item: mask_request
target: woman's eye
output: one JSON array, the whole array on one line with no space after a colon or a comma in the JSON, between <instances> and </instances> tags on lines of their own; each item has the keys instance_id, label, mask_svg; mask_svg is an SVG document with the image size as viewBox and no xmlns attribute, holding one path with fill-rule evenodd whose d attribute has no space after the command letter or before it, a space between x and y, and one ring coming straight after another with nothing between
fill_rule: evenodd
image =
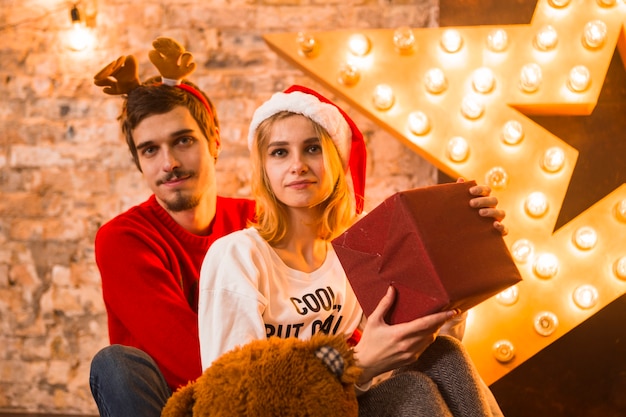
<instances>
[{"instance_id":1,"label":"woman's eye","mask_svg":"<svg viewBox=\"0 0 626 417\"><path fill-rule=\"evenodd\" d=\"M286 155L286 151L283 149L275 149L270 152L271 157L272 156L274 156L278 157Z\"/></svg>"},{"instance_id":2,"label":"woman's eye","mask_svg":"<svg viewBox=\"0 0 626 417\"><path fill-rule=\"evenodd\" d=\"M320 153L321 151L321 146L317 145L313 145L309 147L308 150L309 153Z\"/></svg>"}]
</instances>

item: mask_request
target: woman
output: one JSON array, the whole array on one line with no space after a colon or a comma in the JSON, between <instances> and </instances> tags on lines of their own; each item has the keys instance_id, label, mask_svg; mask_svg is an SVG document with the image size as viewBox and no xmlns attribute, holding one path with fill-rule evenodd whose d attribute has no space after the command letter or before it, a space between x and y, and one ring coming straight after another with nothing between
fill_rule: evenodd
<instances>
[{"instance_id":1,"label":"woman","mask_svg":"<svg viewBox=\"0 0 626 417\"><path fill-rule=\"evenodd\" d=\"M205 369L219 356L239 345L271 336L308 338L318 331L344 335L353 341L355 359L363 371L356 388L358 394L368 391L372 380L390 371L409 366L432 344L442 326L459 315L457 311L445 311L393 326L385 324L384 315L393 303L395 294L391 286L374 313L366 320L362 320L362 311L330 242L352 224L362 209L364 182L365 150L361 133L345 113L315 91L295 85L283 93L277 93L254 113L249 136L252 167L252 192L256 201L257 223L245 230L233 233L215 242L207 254L201 269L199 311L199 327L202 364ZM389 399L399 393L394 385L392 396L387 392L386 382L362 395L363 401L361 408L363 415L382 415L380 395ZM482 196L473 202L487 209L485 214L496 219L495 227L505 233L500 221L504 214L495 208L496 198ZM408 386L405 377L394 377L389 380L403 381L399 386ZM488 194L488 187L477 187L476 194ZM424 375L414 370L405 370L402 374ZM351 182L345 175L346 170L352 174Z\"/></svg>"}]
</instances>

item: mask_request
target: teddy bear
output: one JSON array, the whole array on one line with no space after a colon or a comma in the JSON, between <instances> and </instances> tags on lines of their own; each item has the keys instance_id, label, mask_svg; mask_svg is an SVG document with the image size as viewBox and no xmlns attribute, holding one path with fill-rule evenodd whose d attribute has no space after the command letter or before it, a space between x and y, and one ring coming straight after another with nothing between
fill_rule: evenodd
<instances>
[{"instance_id":1,"label":"teddy bear","mask_svg":"<svg viewBox=\"0 0 626 417\"><path fill-rule=\"evenodd\" d=\"M162 417L189 417L212 416L229 417L256 416L260 417L291 416L295 417L358 416L358 406L354 385L360 373L345 337L338 335L334 336L318 333L308 340L293 338L282 339L277 337L254 341L226 353L219 358L196 380L177 390L168 401L162 413Z\"/></svg>"}]
</instances>

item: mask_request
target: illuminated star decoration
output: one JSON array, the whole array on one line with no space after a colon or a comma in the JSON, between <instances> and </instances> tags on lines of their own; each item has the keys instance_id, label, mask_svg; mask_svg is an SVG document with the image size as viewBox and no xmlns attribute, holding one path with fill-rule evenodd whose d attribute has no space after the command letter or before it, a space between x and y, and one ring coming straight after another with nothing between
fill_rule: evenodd
<instances>
[{"instance_id":1,"label":"illuminated star decoration","mask_svg":"<svg viewBox=\"0 0 626 417\"><path fill-rule=\"evenodd\" d=\"M274 51L346 101L447 174L484 181L492 187L506 213L510 231L506 241L525 281L472 309L464 342L484 379L490 385L626 291L626 184L623 184L553 233L578 157L577 150L526 116L577 116L593 113L615 49L626 57L626 38L622 24L626 17L626 4L613 0L539 0L530 25L484 26L429 29L410 28L270 34L263 37Z\"/></svg>"}]
</instances>

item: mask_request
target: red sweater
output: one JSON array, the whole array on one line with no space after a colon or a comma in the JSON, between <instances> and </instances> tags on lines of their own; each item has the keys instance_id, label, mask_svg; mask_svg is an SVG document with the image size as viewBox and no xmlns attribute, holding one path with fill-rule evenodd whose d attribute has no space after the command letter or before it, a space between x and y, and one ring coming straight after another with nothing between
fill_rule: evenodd
<instances>
[{"instance_id":1,"label":"red sweater","mask_svg":"<svg viewBox=\"0 0 626 417\"><path fill-rule=\"evenodd\" d=\"M152 195L147 201L114 218L99 229L95 241L95 254L102 281L103 296L107 312L110 343L137 347L150 355L157 363L169 386L174 390L201 375L197 317L198 299L198 284L201 266L208 248L218 238L245 227L247 220L254 218L254 203L249 200L218 197L215 217L208 236L200 236L189 233L173 220Z\"/></svg>"}]
</instances>

